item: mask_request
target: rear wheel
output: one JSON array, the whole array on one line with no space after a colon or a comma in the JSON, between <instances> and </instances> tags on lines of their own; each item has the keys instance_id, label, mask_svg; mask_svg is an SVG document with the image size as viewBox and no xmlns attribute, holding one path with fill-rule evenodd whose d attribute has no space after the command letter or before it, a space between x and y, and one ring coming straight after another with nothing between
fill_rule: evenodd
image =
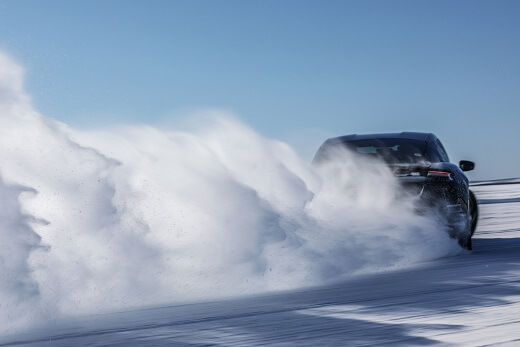
<instances>
[{"instance_id":1,"label":"rear wheel","mask_svg":"<svg viewBox=\"0 0 520 347\"><path fill-rule=\"evenodd\" d=\"M476 198L473 192L469 191L469 199L468 203L469 221L470 232L468 236L462 239L459 239L459 244L464 248L468 250L472 250L472 237L475 231L477 225L478 219L478 206Z\"/></svg>"},{"instance_id":2,"label":"rear wheel","mask_svg":"<svg viewBox=\"0 0 520 347\"><path fill-rule=\"evenodd\" d=\"M466 238L462 239L459 239L459 245L463 248L464 248L468 250L472 250L472 240L471 235Z\"/></svg>"},{"instance_id":3,"label":"rear wheel","mask_svg":"<svg viewBox=\"0 0 520 347\"><path fill-rule=\"evenodd\" d=\"M472 240L471 236L470 236L467 241L465 247L468 250L472 250Z\"/></svg>"},{"instance_id":4,"label":"rear wheel","mask_svg":"<svg viewBox=\"0 0 520 347\"><path fill-rule=\"evenodd\" d=\"M474 233L478 222L478 206L476 198L473 192L469 190L469 210L471 221L471 237Z\"/></svg>"}]
</instances>

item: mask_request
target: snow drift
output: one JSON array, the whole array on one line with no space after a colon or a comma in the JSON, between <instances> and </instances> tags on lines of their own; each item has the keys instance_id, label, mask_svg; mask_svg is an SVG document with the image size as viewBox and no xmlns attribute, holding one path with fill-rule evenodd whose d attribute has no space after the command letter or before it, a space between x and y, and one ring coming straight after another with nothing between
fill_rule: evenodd
<instances>
[{"instance_id":1,"label":"snow drift","mask_svg":"<svg viewBox=\"0 0 520 347\"><path fill-rule=\"evenodd\" d=\"M433 220L413 214L413 200L396 202L395 191L398 187L394 177L383 167L370 167L344 153L340 162L318 171L305 162L286 143L264 138L229 115L218 111L204 111L205 122L191 131L180 131L137 125L91 131L82 131L48 119L37 113L23 89L23 69L7 57L0 55L0 333L72 315L127 309L159 304L224 297L311 286L344 279L355 273L383 270L437 258L456 252L458 247Z\"/></svg>"}]
</instances>

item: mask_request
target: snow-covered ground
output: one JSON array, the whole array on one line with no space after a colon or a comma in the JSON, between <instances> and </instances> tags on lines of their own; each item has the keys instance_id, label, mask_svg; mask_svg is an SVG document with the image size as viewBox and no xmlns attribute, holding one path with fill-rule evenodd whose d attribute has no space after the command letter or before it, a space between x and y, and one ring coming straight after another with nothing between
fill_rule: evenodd
<instances>
[{"instance_id":1,"label":"snow-covered ground","mask_svg":"<svg viewBox=\"0 0 520 347\"><path fill-rule=\"evenodd\" d=\"M520 201L520 184L487 184L482 182L473 186L481 205L481 215L474 243L474 251L425 263L419 266L402 270L356 277L341 283L325 287L262 295L225 301L209 302L99 315L93 315L30 333L6 336L0 339L0 345L51 345L55 346L102 345L249 346L342 346L427 345L433 344L475 346L520 344Z\"/></svg>"}]
</instances>

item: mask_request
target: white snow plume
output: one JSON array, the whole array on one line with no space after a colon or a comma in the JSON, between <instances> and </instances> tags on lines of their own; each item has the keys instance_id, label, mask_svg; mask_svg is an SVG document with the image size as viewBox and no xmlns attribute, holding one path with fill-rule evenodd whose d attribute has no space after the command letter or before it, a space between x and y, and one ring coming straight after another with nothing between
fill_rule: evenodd
<instances>
[{"instance_id":1,"label":"white snow plume","mask_svg":"<svg viewBox=\"0 0 520 347\"><path fill-rule=\"evenodd\" d=\"M44 317L46 321L73 315L303 287L341 280L354 273L407 265L452 254L459 247L434 222L413 213L413 201L398 201L394 198L397 187L394 177L383 168L373 168L343 152L340 163L317 172L284 143L264 138L228 115L209 111L212 120L195 130L182 132L145 126L131 126L87 132L73 129L47 119L34 111L22 88L23 70L0 54L0 242L0 332L35 324Z\"/></svg>"}]
</instances>

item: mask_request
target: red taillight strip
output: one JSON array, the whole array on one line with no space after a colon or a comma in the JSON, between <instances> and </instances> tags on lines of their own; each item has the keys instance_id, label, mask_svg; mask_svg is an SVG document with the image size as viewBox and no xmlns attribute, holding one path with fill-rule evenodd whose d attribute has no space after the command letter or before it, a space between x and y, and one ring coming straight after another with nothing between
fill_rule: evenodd
<instances>
[{"instance_id":1,"label":"red taillight strip","mask_svg":"<svg viewBox=\"0 0 520 347\"><path fill-rule=\"evenodd\" d=\"M452 172L436 170L429 170L428 172L428 176L434 176L447 177L451 177L451 176L453 173Z\"/></svg>"},{"instance_id":2,"label":"red taillight strip","mask_svg":"<svg viewBox=\"0 0 520 347\"><path fill-rule=\"evenodd\" d=\"M452 174L451 172L445 171L433 170L429 170L429 173L442 174Z\"/></svg>"}]
</instances>

